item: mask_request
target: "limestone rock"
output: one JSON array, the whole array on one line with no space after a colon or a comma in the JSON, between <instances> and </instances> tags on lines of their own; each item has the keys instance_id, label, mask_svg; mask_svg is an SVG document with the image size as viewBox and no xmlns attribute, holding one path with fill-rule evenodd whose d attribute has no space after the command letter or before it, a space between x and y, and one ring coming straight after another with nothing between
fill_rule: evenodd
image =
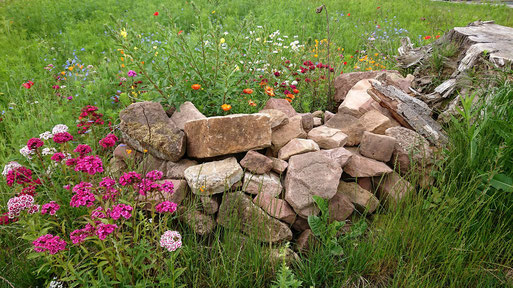
<instances>
[{"instance_id":1,"label":"limestone rock","mask_svg":"<svg viewBox=\"0 0 513 288\"><path fill-rule=\"evenodd\" d=\"M194 105L191 101L186 101L179 107L179 111L176 111L172 114L171 119L176 125L179 129L184 130L185 123L189 121L200 119L206 119L206 116L201 113Z\"/></svg>"},{"instance_id":2,"label":"limestone rock","mask_svg":"<svg viewBox=\"0 0 513 288\"><path fill-rule=\"evenodd\" d=\"M372 98L366 91L372 87L369 79L364 79L356 83L348 92L344 100L338 108L338 113L348 114L358 118L362 116L366 112L370 109L372 102L376 102Z\"/></svg>"},{"instance_id":3,"label":"limestone rock","mask_svg":"<svg viewBox=\"0 0 513 288\"><path fill-rule=\"evenodd\" d=\"M291 140L295 138L306 138L307 134L304 130L302 124L302 117L299 115L289 118L289 123L283 126L278 128L272 132L272 140L273 150L277 151L284 146Z\"/></svg>"},{"instance_id":4,"label":"limestone rock","mask_svg":"<svg viewBox=\"0 0 513 288\"><path fill-rule=\"evenodd\" d=\"M253 173L258 174L263 174L269 172L273 167L273 161L269 158L255 151L252 150L247 152L244 158L240 161L240 165L247 170Z\"/></svg>"},{"instance_id":5,"label":"limestone rock","mask_svg":"<svg viewBox=\"0 0 513 288\"><path fill-rule=\"evenodd\" d=\"M291 156L289 161L289 165L287 174L285 178L285 200L292 206L296 213L305 218L311 215L317 214L319 211L315 205L312 196L315 195L326 199L330 199L336 194L338 183L342 173L342 169L337 162L327 157L320 151Z\"/></svg>"},{"instance_id":6,"label":"limestone rock","mask_svg":"<svg viewBox=\"0 0 513 288\"><path fill-rule=\"evenodd\" d=\"M370 110L363 115L360 119L360 123L364 126L366 131L371 132L377 134L385 134L385 130L392 127L394 125L390 119L381 113L376 110Z\"/></svg>"},{"instance_id":7,"label":"limestone rock","mask_svg":"<svg viewBox=\"0 0 513 288\"><path fill-rule=\"evenodd\" d=\"M313 127L317 127L322 125L323 123L321 118L314 117L313 120L314 118L314 122Z\"/></svg>"},{"instance_id":8,"label":"limestone rock","mask_svg":"<svg viewBox=\"0 0 513 288\"><path fill-rule=\"evenodd\" d=\"M215 214L218 210L219 206L219 202L216 197L203 196L199 196L202 208L203 211L207 214L212 215L210 214Z\"/></svg>"},{"instance_id":9,"label":"limestone rock","mask_svg":"<svg viewBox=\"0 0 513 288\"><path fill-rule=\"evenodd\" d=\"M324 114L324 112L319 110L315 111L312 114L313 117L316 118L323 118Z\"/></svg>"},{"instance_id":10,"label":"limestone rock","mask_svg":"<svg viewBox=\"0 0 513 288\"><path fill-rule=\"evenodd\" d=\"M379 161L388 162L391 158L394 151L396 142L395 138L389 136L381 135L370 133L366 131L363 135L359 150L361 154L366 157L374 159Z\"/></svg>"},{"instance_id":11,"label":"limestone rock","mask_svg":"<svg viewBox=\"0 0 513 288\"><path fill-rule=\"evenodd\" d=\"M324 123L328 122L335 114L329 111L325 111L324 116Z\"/></svg>"},{"instance_id":12,"label":"limestone rock","mask_svg":"<svg viewBox=\"0 0 513 288\"><path fill-rule=\"evenodd\" d=\"M287 169L288 165L289 164L285 161L274 157L269 158L271 159L273 163L272 170L273 171L279 174L281 174Z\"/></svg>"},{"instance_id":13,"label":"limestone rock","mask_svg":"<svg viewBox=\"0 0 513 288\"><path fill-rule=\"evenodd\" d=\"M355 153L344 167L344 171L352 177L356 178L361 177L367 177L382 176L380 175L391 173L393 170L384 163L356 154Z\"/></svg>"},{"instance_id":14,"label":"limestone rock","mask_svg":"<svg viewBox=\"0 0 513 288\"><path fill-rule=\"evenodd\" d=\"M244 175L244 182L243 189L246 193L253 194L265 194L270 195L273 197L280 195L283 189L279 176L273 172L265 174L259 175L253 175L252 173L246 172Z\"/></svg>"},{"instance_id":15,"label":"limestone rock","mask_svg":"<svg viewBox=\"0 0 513 288\"><path fill-rule=\"evenodd\" d=\"M402 127L393 127L386 130L385 134L396 139L396 143L392 159L397 171L399 171L403 174L407 173L411 168L418 167L425 167L433 163L433 154L428 141L423 136L412 130Z\"/></svg>"},{"instance_id":16,"label":"limestone rock","mask_svg":"<svg viewBox=\"0 0 513 288\"><path fill-rule=\"evenodd\" d=\"M128 169L126 162L118 158L112 157L109 163L109 164L108 168L107 168L110 174L112 174L117 177L118 177L124 172Z\"/></svg>"},{"instance_id":17,"label":"limestone rock","mask_svg":"<svg viewBox=\"0 0 513 288\"><path fill-rule=\"evenodd\" d=\"M341 147L347 142L348 136L339 130L334 128L330 128L326 126L320 126L312 129L308 134L308 139L312 139L318 144L320 148L325 149L329 149Z\"/></svg>"},{"instance_id":18,"label":"limestone rock","mask_svg":"<svg viewBox=\"0 0 513 288\"><path fill-rule=\"evenodd\" d=\"M216 226L216 222L212 216L203 214L199 211L186 211L180 218L190 227L191 227L194 232L199 235L206 235L211 234L214 230Z\"/></svg>"},{"instance_id":19,"label":"limestone rock","mask_svg":"<svg viewBox=\"0 0 513 288\"><path fill-rule=\"evenodd\" d=\"M150 154L145 154L146 157L142 160L140 164L142 167L142 171L143 173L147 173L151 171L156 170L163 172L164 176L167 173L166 168L166 161L160 159Z\"/></svg>"},{"instance_id":20,"label":"limestone rock","mask_svg":"<svg viewBox=\"0 0 513 288\"><path fill-rule=\"evenodd\" d=\"M196 158L206 158L248 151L254 149L259 149L271 146L271 128L269 115L258 114L237 114L225 116L213 117L190 121L185 124L185 132L187 136L187 153L189 157Z\"/></svg>"},{"instance_id":21,"label":"limestone rock","mask_svg":"<svg viewBox=\"0 0 513 288\"><path fill-rule=\"evenodd\" d=\"M164 160L177 161L184 155L186 146L186 140L185 135L167 116L163 108L159 103L151 102L141 102L132 104L120 112L120 129L124 140L127 144L141 152L147 151L154 156Z\"/></svg>"},{"instance_id":22,"label":"limestone rock","mask_svg":"<svg viewBox=\"0 0 513 288\"><path fill-rule=\"evenodd\" d=\"M113 156L116 158L124 161L129 163L133 163L137 162L141 160L143 153L139 152L133 148L125 144L120 144L114 149Z\"/></svg>"},{"instance_id":23,"label":"limestone rock","mask_svg":"<svg viewBox=\"0 0 513 288\"><path fill-rule=\"evenodd\" d=\"M348 182L340 181L338 186L337 193L347 196L350 201L361 211L367 210L370 214L375 211L379 205L379 200L370 192L360 187L357 183L353 182Z\"/></svg>"},{"instance_id":24,"label":"limestone rock","mask_svg":"<svg viewBox=\"0 0 513 288\"><path fill-rule=\"evenodd\" d=\"M350 151L342 147L338 147L340 148L336 148L327 150L321 150L321 154L322 153L327 157L335 161L339 164L341 168L345 168L344 167L351 158L353 156L353 152Z\"/></svg>"},{"instance_id":25,"label":"limestone rock","mask_svg":"<svg viewBox=\"0 0 513 288\"><path fill-rule=\"evenodd\" d=\"M409 194L414 193L415 191L414 187L397 173L393 172L378 180L378 189L377 187L378 194L381 200L385 202L389 207L396 207L399 202L405 197Z\"/></svg>"},{"instance_id":26,"label":"limestone rock","mask_svg":"<svg viewBox=\"0 0 513 288\"><path fill-rule=\"evenodd\" d=\"M271 125L271 129L275 129L284 125L288 123L288 118L287 114L286 114L280 110L276 109L265 109L260 111L259 112L259 113L268 115L270 117Z\"/></svg>"},{"instance_id":27,"label":"limestone rock","mask_svg":"<svg viewBox=\"0 0 513 288\"><path fill-rule=\"evenodd\" d=\"M253 200L253 202L265 211L272 217L287 223L292 224L295 222L296 214L290 205L284 200L272 197L272 196L266 193L259 193Z\"/></svg>"},{"instance_id":28,"label":"limestone rock","mask_svg":"<svg viewBox=\"0 0 513 288\"><path fill-rule=\"evenodd\" d=\"M223 193L226 189L230 189L233 185L242 179L243 175L243 171L241 167L234 156L226 159L218 161L208 162L202 164L189 167L184 172L185 178L193 193L199 195L206 196L219 193Z\"/></svg>"},{"instance_id":29,"label":"limestone rock","mask_svg":"<svg viewBox=\"0 0 513 288\"><path fill-rule=\"evenodd\" d=\"M278 220L273 218L260 208L253 203L251 198L243 193L244 192L236 192L225 194L224 198L220 206L217 219L218 224L225 227L232 227L232 225L240 224L238 226L242 232L263 242L278 242L292 240L292 232L288 226Z\"/></svg>"},{"instance_id":30,"label":"limestone rock","mask_svg":"<svg viewBox=\"0 0 513 288\"><path fill-rule=\"evenodd\" d=\"M337 193L329 202L329 217L330 221L343 221L347 219L353 212L355 207L348 196L344 194L340 191L337 191Z\"/></svg>"},{"instance_id":31,"label":"limestone rock","mask_svg":"<svg viewBox=\"0 0 513 288\"><path fill-rule=\"evenodd\" d=\"M181 159L180 161L176 162L174 162L170 161L166 162L166 169L165 173L167 178L178 179L183 179L185 178L184 173L185 170L190 167L198 164L197 161L188 159Z\"/></svg>"},{"instance_id":32,"label":"limestone rock","mask_svg":"<svg viewBox=\"0 0 513 288\"><path fill-rule=\"evenodd\" d=\"M279 110L286 114L288 118L295 116L297 113L290 103L287 100L283 99L274 98L270 98L266 103L265 107L264 105L264 110L267 109L274 109Z\"/></svg>"},{"instance_id":33,"label":"limestone rock","mask_svg":"<svg viewBox=\"0 0 513 288\"><path fill-rule=\"evenodd\" d=\"M337 113L328 121L324 124L328 127L338 129L348 136L347 143L346 141L346 146L355 146L359 144L364 131L365 131L365 127L360 123L359 119L353 116L346 114L341 113Z\"/></svg>"},{"instance_id":34,"label":"limestone rock","mask_svg":"<svg viewBox=\"0 0 513 288\"><path fill-rule=\"evenodd\" d=\"M280 149L278 154L278 158L284 160L288 160L291 156L304 153L316 151L320 150L319 146L313 140L307 139L302 139L296 138L288 142L285 146Z\"/></svg>"}]
</instances>

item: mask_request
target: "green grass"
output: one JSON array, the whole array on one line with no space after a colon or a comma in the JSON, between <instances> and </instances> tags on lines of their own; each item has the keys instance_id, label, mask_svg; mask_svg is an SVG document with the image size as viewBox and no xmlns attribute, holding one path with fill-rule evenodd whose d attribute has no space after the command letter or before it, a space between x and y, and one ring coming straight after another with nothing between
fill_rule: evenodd
<instances>
[{"instance_id":1,"label":"green grass","mask_svg":"<svg viewBox=\"0 0 513 288\"><path fill-rule=\"evenodd\" d=\"M386 287L502 287L509 285L505 275L513 266L513 242L511 231L513 220L513 198L510 192L498 189L496 175L513 175L513 153L511 124L513 120L512 84L502 84L501 88L487 93L494 96L493 101L475 109L486 112L449 126L450 144L441 154L435 184L428 190L422 190L408 201L403 208L374 216L365 236L345 243L343 257L334 260L323 247L315 248L301 263L291 265L293 273L307 287L337 287L369 284ZM73 128L81 107L88 104L96 105L115 124L123 103L113 103L111 98L119 88L119 44L106 34L105 25L115 28L119 19L134 33L152 33L158 29L156 22L167 29L182 30L192 38L199 36L196 14L188 1L98 1L7 0L0 3L0 112L5 111L0 122L0 166L12 160L23 161L18 151L28 140L62 122ZM463 26L473 21L494 19L498 24L513 26L513 9L495 6L461 5L423 0L347 1L330 0L325 2L329 12L331 40L347 54L355 56L346 67L341 59L333 60L338 71L351 72L359 57L376 52L383 56L393 55L399 44L399 36L410 36L416 44L428 43L421 37L439 35L455 26ZM181 281L189 287L265 287L275 280L278 266L269 264L266 247L251 239L240 249L237 235L229 229L223 229L206 238L197 237L188 227L183 227L185 245L180 260L187 269ZM279 30L286 35L298 35L299 40L312 46L316 39L325 39L325 17L314 12L321 2L304 0L226 1L200 0L195 2L206 28L214 17L226 31L236 31L243 19L250 19L254 25L264 25L269 32ZM36 261L26 259L29 244L18 238L22 231L0 226L0 275L18 287L34 287L43 283L34 273ZM44 67L51 63L59 69L75 54L85 66L94 65L94 72L86 80L68 81L63 94L74 97L73 102L58 98L51 87L55 82ZM4 181L0 181L0 213L11 194ZM26 90L20 85L30 79L36 83L34 89ZM394 62L389 58L380 61L388 68L394 68ZM375 30L377 40L373 43L367 40ZM0 287L8 287L0 277ZM407 29L396 35L394 29ZM157 18L151 15L156 11L161 12Z\"/></svg>"}]
</instances>

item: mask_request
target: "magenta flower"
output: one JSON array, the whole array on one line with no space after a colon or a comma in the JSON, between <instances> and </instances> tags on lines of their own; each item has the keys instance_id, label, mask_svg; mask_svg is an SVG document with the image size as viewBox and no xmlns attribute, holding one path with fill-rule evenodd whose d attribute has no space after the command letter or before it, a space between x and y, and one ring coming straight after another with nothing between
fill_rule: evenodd
<instances>
[{"instance_id":1,"label":"magenta flower","mask_svg":"<svg viewBox=\"0 0 513 288\"><path fill-rule=\"evenodd\" d=\"M7 205L8 211L8 215L9 219L13 219L19 216L21 211L25 210L29 210L33 209L34 203L34 198L30 195L20 195L22 196L14 197L9 199Z\"/></svg>"},{"instance_id":2,"label":"magenta flower","mask_svg":"<svg viewBox=\"0 0 513 288\"><path fill-rule=\"evenodd\" d=\"M91 214L91 218L92 220L99 219L105 219L107 218L107 214L105 212L102 207L98 207L92 211Z\"/></svg>"},{"instance_id":3,"label":"magenta flower","mask_svg":"<svg viewBox=\"0 0 513 288\"><path fill-rule=\"evenodd\" d=\"M87 173L91 175L93 175L97 173L101 173L104 171L102 161L100 157L96 155L94 156L86 156L77 159L77 163L75 167L75 171L79 171Z\"/></svg>"},{"instance_id":4,"label":"magenta flower","mask_svg":"<svg viewBox=\"0 0 513 288\"><path fill-rule=\"evenodd\" d=\"M171 194L174 193L174 186L173 182L169 181L164 181L161 185L161 191L167 193Z\"/></svg>"},{"instance_id":5,"label":"magenta flower","mask_svg":"<svg viewBox=\"0 0 513 288\"><path fill-rule=\"evenodd\" d=\"M99 143L103 148L114 147L116 143L117 140L118 142L118 138L113 134L108 134L107 136L99 141Z\"/></svg>"},{"instance_id":6,"label":"magenta flower","mask_svg":"<svg viewBox=\"0 0 513 288\"><path fill-rule=\"evenodd\" d=\"M7 174L6 176L7 184L8 186L12 186L15 182L18 184L28 183L32 182L32 172L31 170L27 168L22 166L23 167L18 167L10 170Z\"/></svg>"},{"instance_id":7,"label":"magenta flower","mask_svg":"<svg viewBox=\"0 0 513 288\"><path fill-rule=\"evenodd\" d=\"M37 138L30 138L27 143L27 147L31 150L37 149L38 148L44 145L44 143L41 139Z\"/></svg>"},{"instance_id":8,"label":"magenta flower","mask_svg":"<svg viewBox=\"0 0 513 288\"><path fill-rule=\"evenodd\" d=\"M81 229L77 229L70 233L70 239L72 240L73 244L78 245L83 243L87 237L92 236L94 232L95 228L90 224L88 222L85 227Z\"/></svg>"},{"instance_id":9,"label":"magenta flower","mask_svg":"<svg viewBox=\"0 0 513 288\"><path fill-rule=\"evenodd\" d=\"M56 212L60 209L60 205L59 205L54 201L52 201L48 203L42 205L41 210L41 214L47 214L52 215L52 216L56 214Z\"/></svg>"},{"instance_id":10,"label":"magenta flower","mask_svg":"<svg viewBox=\"0 0 513 288\"><path fill-rule=\"evenodd\" d=\"M67 157L61 152L56 152L58 153L54 153L51 157L51 160L58 162L62 161L62 160Z\"/></svg>"},{"instance_id":11,"label":"magenta flower","mask_svg":"<svg viewBox=\"0 0 513 288\"><path fill-rule=\"evenodd\" d=\"M51 234L46 234L33 241L34 249L37 252L43 252L47 251L51 254L55 254L66 249L66 243L63 239L62 241L59 236L54 236Z\"/></svg>"},{"instance_id":12,"label":"magenta flower","mask_svg":"<svg viewBox=\"0 0 513 288\"><path fill-rule=\"evenodd\" d=\"M155 211L159 213L171 213L175 212L177 208L177 204L169 201L166 201L162 202L155 207Z\"/></svg>"},{"instance_id":13,"label":"magenta flower","mask_svg":"<svg viewBox=\"0 0 513 288\"><path fill-rule=\"evenodd\" d=\"M90 146L85 144L80 144L72 151L79 153L80 157L83 157L91 152L92 150Z\"/></svg>"},{"instance_id":14,"label":"magenta flower","mask_svg":"<svg viewBox=\"0 0 513 288\"><path fill-rule=\"evenodd\" d=\"M170 253L176 250L182 246L181 237L180 233L178 231L174 231L168 230L161 236L160 241L160 246L167 249Z\"/></svg>"},{"instance_id":15,"label":"magenta flower","mask_svg":"<svg viewBox=\"0 0 513 288\"><path fill-rule=\"evenodd\" d=\"M100 240L102 240L106 239L107 236L113 233L116 228L118 228L119 227L115 224L108 224L100 223L96 228L95 234L99 237Z\"/></svg>"},{"instance_id":16,"label":"magenta flower","mask_svg":"<svg viewBox=\"0 0 513 288\"><path fill-rule=\"evenodd\" d=\"M137 73L135 71L131 70L129 70L127 74L129 77L133 77L137 76Z\"/></svg>"},{"instance_id":17,"label":"magenta flower","mask_svg":"<svg viewBox=\"0 0 513 288\"><path fill-rule=\"evenodd\" d=\"M120 183L123 187L124 186L138 182L141 180L141 175L133 171L129 172L127 172L122 175L119 179L119 185Z\"/></svg>"},{"instance_id":18,"label":"magenta flower","mask_svg":"<svg viewBox=\"0 0 513 288\"><path fill-rule=\"evenodd\" d=\"M146 178L150 179L151 180L156 181L162 179L164 173L158 170L154 170L152 171L151 171L146 174Z\"/></svg>"},{"instance_id":19,"label":"magenta flower","mask_svg":"<svg viewBox=\"0 0 513 288\"><path fill-rule=\"evenodd\" d=\"M139 182L137 186L139 194L145 196L147 191L148 192L154 190L160 191L161 189L161 185L152 181L153 180L148 179L144 178L146 179L142 179L140 183Z\"/></svg>"},{"instance_id":20,"label":"magenta flower","mask_svg":"<svg viewBox=\"0 0 513 288\"><path fill-rule=\"evenodd\" d=\"M76 195L73 195L71 200L70 202L70 206L75 207L85 206L88 207L92 206L94 201L96 200L94 194L89 190L92 188L92 184L87 182L81 182L73 187L73 191Z\"/></svg>"},{"instance_id":21,"label":"magenta flower","mask_svg":"<svg viewBox=\"0 0 513 288\"><path fill-rule=\"evenodd\" d=\"M132 216L131 213L133 209L133 207L129 205L123 204L119 204L112 207L109 212L109 215L112 219L117 220L121 217L128 219Z\"/></svg>"},{"instance_id":22,"label":"magenta flower","mask_svg":"<svg viewBox=\"0 0 513 288\"><path fill-rule=\"evenodd\" d=\"M65 143L69 141L73 140L73 136L70 133L66 132L62 132L60 133L54 134L53 139L54 142L57 143Z\"/></svg>"}]
</instances>

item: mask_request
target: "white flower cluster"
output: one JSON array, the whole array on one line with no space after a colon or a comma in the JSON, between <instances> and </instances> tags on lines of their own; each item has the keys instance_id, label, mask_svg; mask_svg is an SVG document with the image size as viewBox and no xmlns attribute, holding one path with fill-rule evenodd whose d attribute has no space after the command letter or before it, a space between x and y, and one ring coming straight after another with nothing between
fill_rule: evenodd
<instances>
[{"instance_id":1,"label":"white flower cluster","mask_svg":"<svg viewBox=\"0 0 513 288\"><path fill-rule=\"evenodd\" d=\"M15 161L10 161L12 162L7 163L4 167L2 174L4 176L6 176L9 172L10 171L17 168L22 167L19 163Z\"/></svg>"},{"instance_id":2,"label":"white flower cluster","mask_svg":"<svg viewBox=\"0 0 513 288\"><path fill-rule=\"evenodd\" d=\"M178 231L174 231L168 230L161 236L160 241L160 246L167 249L170 253L176 250L182 246L181 237L180 233Z\"/></svg>"},{"instance_id":3,"label":"white flower cluster","mask_svg":"<svg viewBox=\"0 0 513 288\"><path fill-rule=\"evenodd\" d=\"M28 159L32 159L32 156L35 152L28 147L29 146L25 146L23 147L19 150L20 154Z\"/></svg>"},{"instance_id":4,"label":"white flower cluster","mask_svg":"<svg viewBox=\"0 0 513 288\"><path fill-rule=\"evenodd\" d=\"M55 126L54 127L52 130L52 134L62 133L64 132L68 132L69 128L65 125L63 124L59 124Z\"/></svg>"}]
</instances>

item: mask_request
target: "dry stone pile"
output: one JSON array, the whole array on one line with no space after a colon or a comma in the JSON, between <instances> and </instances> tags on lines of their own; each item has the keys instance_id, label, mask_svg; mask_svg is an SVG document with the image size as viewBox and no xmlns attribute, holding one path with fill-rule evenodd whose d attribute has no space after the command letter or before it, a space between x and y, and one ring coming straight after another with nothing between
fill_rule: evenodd
<instances>
[{"instance_id":1,"label":"dry stone pile","mask_svg":"<svg viewBox=\"0 0 513 288\"><path fill-rule=\"evenodd\" d=\"M330 220L344 221L354 215L379 211L378 207L392 208L416 188L403 177L412 171L428 167L432 164L432 145L416 131L401 126L394 115L369 94L374 82L380 83L376 72L345 74L336 80L339 108L336 115L328 111L300 114L286 100L271 98L260 113L210 117L206 117L188 101L171 115L167 114L159 103L143 102L132 104L120 113L123 144L116 148L111 164L113 172L123 172L129 163L139 163L145 171L160 169L167 179L174 181L176 193L172 195L149 195L156 200L171 200L179 204L187 197L198 200L195 210L181 213L180 219L192 227L200 235L211 234L217 225L228 226L235 219L241 232L265 242L290 241L295 234L298 251L307 247L311 237L307 220L308 216L318 214L319 210L311 196L315 195L329 200ZM409 80L387 70L397 89L404 87ZM133 154L125 152L133 149ZM428 178L422 183L430 183Z\"/></svg>"}]
</instances>

